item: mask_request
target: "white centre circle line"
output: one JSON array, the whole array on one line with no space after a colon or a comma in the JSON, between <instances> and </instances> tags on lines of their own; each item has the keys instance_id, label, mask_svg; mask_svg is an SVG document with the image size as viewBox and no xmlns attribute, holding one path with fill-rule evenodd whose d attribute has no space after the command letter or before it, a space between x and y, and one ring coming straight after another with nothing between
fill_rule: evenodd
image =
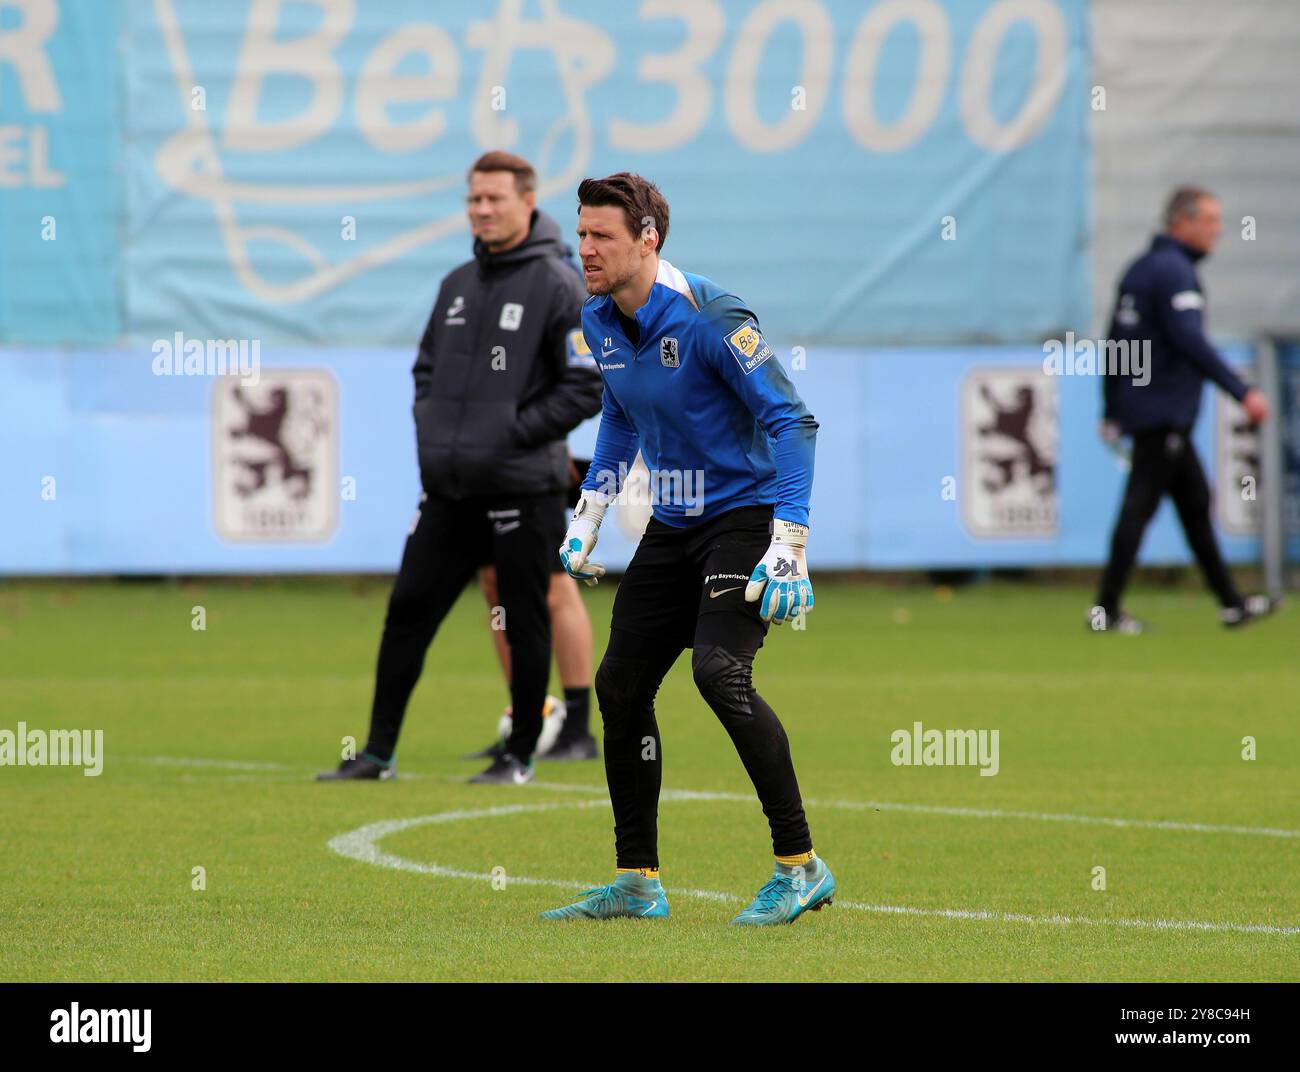
<instances>
[{"instance_id":1,"label":"white centre circle line","mask_svg":"<svg viewBox=\"0 0 1300 1072\"><path fill-rule=\"evenodd\" d=\"M491 883L497 877L490 873L468 871L430 862L414 861L382 850L378 843L388 836L418 827L528 813L610 806L607 799L504 805L474 809L458 809L421 816L370 823L330 839L328 849L343 857L377 866L414 873ZM868 913L1035 925L1113 927L1155 930L1181 930L1286 935L1300 935L1300 926L1286 927L1277 925L1188 920L1100 919L1059 915L1043 916L987 910L918 908L909 906L875 905L836 899L837 906ZM592 888L590 882L510 875L506 880L510 884L578 890ZM724 892L675 888L673 894L724 903L744 903L746 899ZM665 803L717 799L721 794L703 794L686 791L665 790L660 799Z\"/></svg>"}]
</instances>

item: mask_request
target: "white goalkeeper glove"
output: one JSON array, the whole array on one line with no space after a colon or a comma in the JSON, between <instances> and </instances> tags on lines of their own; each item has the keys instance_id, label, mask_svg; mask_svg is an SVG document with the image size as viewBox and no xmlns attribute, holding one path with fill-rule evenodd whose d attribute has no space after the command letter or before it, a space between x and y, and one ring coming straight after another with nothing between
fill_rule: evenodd
<instances>
[{"instance_id":1,"label":"white goalkeeper glove","mask_svg":"<svg viewBox=\"0 0 1300 1072\"><path fill-rule=\"evenodd\" d=\"M782 624L810 611L814 604L813 590L808 575L805 556L805 550L809 530L807 526L776 519L773 523L773 538L767 552L754 569L745 590L745 599L750 602L761 600L760 615L766 621Z\"/></svg>"},{"instance_id":2,"label":"white goalkeeper glove","mask_svg":"<svg viewBox=\"0 0 1300 1072\"><path fill-rule=\"evenodd\" d=\"M595 491L583 490L572 516L564 541L559 550L560 559L568 575L593 587L606 572L603 565L588 561L588 557L596 545L600 526L603 520L609 500Z\"/></svg>"}]
</instances>

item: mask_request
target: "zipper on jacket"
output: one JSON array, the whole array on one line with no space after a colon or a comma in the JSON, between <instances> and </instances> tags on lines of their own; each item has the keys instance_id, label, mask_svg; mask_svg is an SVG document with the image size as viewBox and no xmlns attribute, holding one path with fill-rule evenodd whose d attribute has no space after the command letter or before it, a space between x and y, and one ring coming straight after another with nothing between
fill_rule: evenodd
<instances>
[{"instance_id":1,"label":"zipper on jacket","mask_svg":"<svg viewBox=\"0 0 1300 1072\"><path fill-rule=\"evenodd\" d=\"M460 440L467 406L466 399L469 392L473 372L472 363L476 355L481 354L483 340L490 318L485 312L492 306L497 281L494 277L494 273L486 273L483 280L482 293L484 299L480 304L480 314L474 340L474 347L470 354L470 362L465 371L457 417L452 439L449 466L456 490L463 493L456 466L457 460L457 445Z\"/></svg>"}]
</instances>

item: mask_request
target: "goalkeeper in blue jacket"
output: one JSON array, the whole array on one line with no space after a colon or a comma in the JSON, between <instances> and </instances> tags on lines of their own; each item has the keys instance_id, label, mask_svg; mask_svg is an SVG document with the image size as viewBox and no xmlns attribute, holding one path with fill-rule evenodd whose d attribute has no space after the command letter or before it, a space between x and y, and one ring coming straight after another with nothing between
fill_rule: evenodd
<instances>
[{"instance_id":1,"label":"goalkeeper in blue jacket","mask_svg":"<svg viewBox=\"0 0 1300 1072\"><path fill-rule=\"evenodd\" d=\"M813 849L786 735L777 715L751 684L752 663L770 624L791 621L814 607L805 560L817 425L762 336L756 318L740 301L705 278L684 273L659 256L668 233L669 207L656 187L640 176L622 173L585 181L579 187L579 254L589 295L581 316L584 335L604 380L603 409L594 456L559 556L570 575L594 585L605 569L590 559L603 518L639 448L650 471L653 515L615 596L609 644L594 681L604 725L605 765L615 821L616 879L572 904L543 914L546 919L665 918L670 910L659 876L657 813L661 780L661 749L653 702L661 681L684 649L691 648L695 684L732 739L769 820L776 862L772 878L733 923L755 925L784 924L832 902L835 880Z\"/></svg>"}]
</instances>

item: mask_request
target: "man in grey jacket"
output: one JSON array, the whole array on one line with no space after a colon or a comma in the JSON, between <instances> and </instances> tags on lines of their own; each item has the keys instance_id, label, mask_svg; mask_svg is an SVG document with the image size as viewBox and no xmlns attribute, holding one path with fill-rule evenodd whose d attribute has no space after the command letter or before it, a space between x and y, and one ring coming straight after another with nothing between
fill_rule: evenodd
<instances>
[{"instance_id":1,"label":"man in grey jacket","mask_svg":"<svg viewBox=\"0 0 1300 1072\"><path fill-rule=\"evenodd\" d=\"M485 560L495 565L501 620L511 651L512 732L504 750L474 782L521 785L533 777L532 757L541 726L551 653L551 629L547 598L554 548L562 540L569 475L565 436L601 408L602 383L579 326L586 289L555 221L536 208L536 174L527 161L510 153L488 152L470 168L468 207L476 255L444 278L415 362L415 419L423 494L390 599L379 655L369 737L363 751L320 779L383 779L395 776L394 753L405 710L433 635Z\"/></svg>"}]
</instances>

